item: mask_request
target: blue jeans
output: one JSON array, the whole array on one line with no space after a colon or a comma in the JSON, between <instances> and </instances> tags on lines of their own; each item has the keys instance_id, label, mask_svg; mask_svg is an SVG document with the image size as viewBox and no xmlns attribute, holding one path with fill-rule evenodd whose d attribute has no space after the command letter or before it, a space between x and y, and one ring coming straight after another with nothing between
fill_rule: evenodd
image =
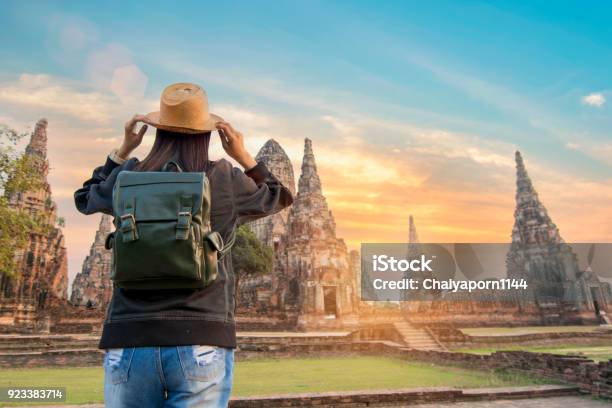
<instances>
[{"instance_id":1,"label":"blue jeans","mask_svg":"<svg viewBox=\"0 0 612 408\"><path fill-rule=\"evenodd\" d=\"M110 408L156 408L227 407L232 387L234 356L233 349L203 345L199 346L156 347L138 347L107 350L104 359L105 378L104 391L105 407Z\"/></svg>"}]
</instances>

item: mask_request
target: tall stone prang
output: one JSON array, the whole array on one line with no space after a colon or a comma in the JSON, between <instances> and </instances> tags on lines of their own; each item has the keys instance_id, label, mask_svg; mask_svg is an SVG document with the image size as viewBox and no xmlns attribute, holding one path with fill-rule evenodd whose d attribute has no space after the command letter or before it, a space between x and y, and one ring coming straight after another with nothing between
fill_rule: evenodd
<instances>
[{"instance_id":1,"label":"tall stone prang","mask_svg":"<svg viewBox=\"0 0 612 408\"><path fill-rule=\"evenodd\" d=\"M413 259L419 257L422 251L413 215L409 214L408 231L408 239L406 253L406 259ZM418 309L420 302L415 301L413 295L414 291L401 291L401 299L400 308L405 313L411 313ZM409 279L415 279L415 277L409 270L404 274L404 278Z\"/></svg>"},{"instance_id":2,"label":"tall stone prang","mask_svg":"<svg viewBox=\"0 0 612 408\"><path fill-rule=\"evenodd\" d=\"M418 244L419 240L414 219L412 215L409 215L409 226L408 243L411 244Z\"/></svg>"},{"instance_id":3,"label":"tall stone prang","mask_svg":"<svg viewBox=\"0 0 612 408\"><path fill-rule=\"evenodd\" d=\"M585 273L579 269L577 257L570 246L564 242L557 227L542 204L527 172L521 154L517 151L515 155L516 165L516 206L514 214L515 223L512 232L512 242L507 257L507 273L509 278L525 279L529 285L531 300L536 302L537 306L544 309L571 310L592 309L592 294L585 280Z\"/></svg>"},{"instance_id":4,"label":"tall stone prang","mask_svg":"<svg viewBox=\"0 0 612 408\"><path fill-rule=\"evenodd\" d=\"M408 238L407 248L406 253L406 258L409 259L415 258L420 256L423 251L421 245L418 235L413 215L409 215ZM405 277L410 278L410 273Z\"/></svg>"},{"instance_id":5,"label":"tall stone prang","mask_svg":"<svg viewBox=\"0 0 612 408\"><path fill-rule=\"evenodd\" d=\"M287 155L279 143L273 139L269 139L260 150L256 156L256 161L263 162L270 171L273 174L280 180L282 184L290 190L293 195L295 195L295 184L293 166ZM289 212L288 208L278 213L249 223L250 227L259 239L264 243L274 248L279 242L286 229L287 220Z\"/></svg>"},{"instance_id":6,"label":"tall stone prang","mask_svg":"<svg viewBox=\"0 0 612 408\"><path fill-rule=\"evenodd\" d=\"M112 217L104 213L100 220L99 228L96 232L94 241L91 246L88 254L83 263L82 271L76 275L72 285L72 292L70 301L73 305L84 306L91 308L105 308L110 301L112 294L112 282L110 278L112 258L112 251L105 249L105 242L106 238L111 231L112 223Z\"/></svg>"},{"instance_id":7,"label":"tall stone prang","mask_svg":"<svg viewBox=\"0 0 612 408\"><path fill-rule=\"evenodd\" d=\"M516 207L514 215L515 221L512 233L512 242L527 244L532 244L545 242L548 243L558 244L563 242L557 227L552 221L545 207L540 201L537 193L534 188L531 180L525 168L521 154L518 150L515 155L516 167Z\"/></svg>"},{"instance_id":8,"label":"tall stone prang","mask_svg":"<svg viewBox=\"0 0 612 408\"><path fill-rule=\"evenodd\" d=\"M282 284L281 305L289 310L293 305L298 313L298 325L303 328L345 327L356 322L357 305L356 300L356 281L344 241L336 237L336 224L322 192L321 181L317 171L311 140L305 139L304 153L298 185L298 192L290 209L285 234L281 240L279 263L276 269L276 275Z\"/></svg>"},{"instance_id":9,"label":"tall stone prang","mask_svg":"<svg viewBox=\"0 0 612 408\"><path fill-rule=\"evenodd\" d=\"M47 158L47 127L48 123L46 119L40 119L37 123L28 145L25 150L25 154L35 156L39 161L38 175L41 179L41 186L35 190L18 192L8 197L9 203L11 207L39 216L48 227L48 231L44 234L31 234L29 242L25 248L15 252L17 274L13 279L3 276L0 280L0 292L4 304L12 302L18 305L18 308L23 309L28 305L38 310L43 309L55 299L63 300L67 298L68 275L67 270L67 257L63 233L57 225L57 206L53 200L50 186L47 180L49 165ZM16 316L16 322L20 317Z\"/></svg>"}]
</instances>

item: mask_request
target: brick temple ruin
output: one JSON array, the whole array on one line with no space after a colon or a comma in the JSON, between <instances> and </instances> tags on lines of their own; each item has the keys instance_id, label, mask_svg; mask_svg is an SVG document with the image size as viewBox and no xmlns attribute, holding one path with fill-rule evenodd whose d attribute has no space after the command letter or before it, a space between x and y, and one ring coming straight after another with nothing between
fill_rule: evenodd
<instances>
[{"instance_id":1,"label":"brick temple ruin","mask_svg":"<svg viewBox=\"0 0 612 408\"><path fill-rule=\"evenodd\" d=\"M53 304L65 303L67 297L68 279L67 256L63 233L58 225L57 207L52 197L51 188L47 180L49 165L47 158L47 119L41 119L37 122L24 154L37 156L38 170L37 176L40 180L40 187L34 190L15 193L7 197L11 207L41 217L42 221L48 228L46 233L32 233L26 247L15 252L16 270L15 278L11 278L0 272L0 323L25 323L33 321Z\"/></svg>"},{"instance_id":2,"label":"brick temple ruin","mask_svg":"<svg viewBox=\"0 0 612 408\"><path fill-rule=\"evenodd\" d=\"M293 206L272 216L252 222L249 226L263 243L272 247L274 254L273 268L268 274L240 278L237 306L238 323L246 328L298 330L343 330L383 323L406 321L419 325L453 324L473 326L511 324L515 325L589 323L597 322L596 312L604 312L609 309L612 297L609 284L600 282L594 273L579 268L571 248L565 244L537 194L527 173L520 153L516 153L517 188L515 218L510 249L507 256L507 276L527 278L533 288L524 299L491 293L476 299L473 295L459 292L448 297L446 301L411 303L400 306L383 302L364 302L360 300L360 253L349 250L343 240L337 236L335 219L326 201L316 164L312 141L306 138L297 191L292 163L279 143L272 139L266 142L256 156L295 194ZM110 279L111 253L104 248L104 238L112 229L111 217L103 214L89 253L73 283L71 297L67 296L66 250L61 229L56 226L56 208L47 179L48 163L46 157L47 121L40 119L25 152L44 158L40 174L44 181L42 189L10 196L11 205L44 215L51 228L47 235L33 234L26 249L15 253L20 271L16 280L0 275L0 323L6 325L31 323L45 314L51 304L57 305L56 317L75 327L87 320L92 328L101 320L112 293L112 283ZM411 215L408 224L409 246L419 244L415 222ZM565 265L561 274L551 274L549 265Z\"/></svg>"},{"instance_id":3,"label":"brick temple ruin","mask_svg":"<svg viewBox=\"0 0 612 408\"><path fill-rule=\"evenodd\" d=\"M298 312L298 326L302 328L343 327L357 324L358 304L358 296L355 275L351 269L349 255L344 241L336 236L336 224L322 191L321 183L317 170L311 140L306 138L297 195L289 213L287 226L276 252L277 261L274 269L277 276L277 292L282 294L279 306L293 308Z\"/></svg>"},{"instance_id":4,"label":"brick temple ruin","mask_svg":"<svg viewBox=\"0 0 612 408\"><path fill-rule=\"evenodd\" d=\"M464 326L477 325L501 325L511 323L520 325L561 324L610 324L606 313L612 304L612 290L610 284L602 281L588 268L580 268L576 254L570 245L566 243L539 198L525 167L521 154L517 150L515 154L516 168L516 205L514 215L515 222L512 231L512 240L506 258L506 277L524 279L529 287L517 294L510 291L481 291L477 294L459 291L434 302L405 302L401 309L411 322L426 323L444 323L453 322ZM419 243L413 218L410 215L409 238L409 247Z\"/></svg>"},{"instance_id":5,"label":"brick temple ruin","mask_svg":"<svg viewBox=\"0 0 612 408\"><path fill-rule=\"evenodd\" d=\"M545 318L560 318L564 320L579 320L582 315L590 316L595 312L607 311L612 298L609 284L600 281L596 274L589 270L581 269L576 255L570 245L566 244L561 236L558 228L552 221L546 209L539 199L538 195L525 168L521 154L517 151L515 155L517 179L515 222L512 232L512 243L507 256L507 272L509 278L524 278L532 289L529 293L531 298L525 300L534 303L545 314Z\"/></svg>"},{"instance_id":6,"label":"brick temple ruin","mask_svg":"<svg viewBox=\"0 0 612 408\"><path fill-rule=\"evenodd\" d=\"M239 311L245 314L259 310L265 310L292 316L296 319L295 324L300 329L326 329L356 326L358 322L358 296L355 271L351 266L351 259L344 241L336 236L336 224L322 191L321 181L317 171L311 140L306 138L297 194L295 193L292 164L281 146L275 140L268 140L256 157L260 160L294 192L295 199L292 206L277 215L256 221L252 227L259 239L273 247L274 253L274 267L270 274L254 278L242 280L240 287Z\"/></svg>"},{"instance_id":7,"label":"brick temple ruin","mask_svg":"<svg viewBox=\"0 0 612 408\"><path fill-rule=\"evenodd\" d=\"M295 188L294 170L291 162L280 144L273 139L269 139L264 145L254 159L258 162L263 161L269 170L287 187L294 197L296 193ZM278 246L284 233L285 233L290 209L286 208L278 213L252 222L249 225L251 229L263 243L274 248Z\"/></svg>"},{"instance_id":8,"label":"brick temple ruin","mask_svg":"<svg viewBox=\"0 0 612 408\"><path fill-rule=\"evenodd\" d=\"M103 309L110 301L112 294L112 282L110 279L112 256L112 251L105 248L105 242L106 238L112 229L112 217L104 213L100 219L100 223L89 253L84 260L81 272L77 274L73 282L70 303L76 306L84 306L88 308L99 308Z\"/></svg>"}]
</instances>

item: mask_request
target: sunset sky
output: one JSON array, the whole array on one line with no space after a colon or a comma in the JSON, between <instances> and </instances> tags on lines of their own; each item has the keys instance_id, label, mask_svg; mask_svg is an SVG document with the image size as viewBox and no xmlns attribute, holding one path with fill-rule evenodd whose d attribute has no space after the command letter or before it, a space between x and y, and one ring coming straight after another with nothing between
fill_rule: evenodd
<instances>
[{"instance_id":1,"label":"sunset sky","mask_svg":"<svg viewBox=\"0 0 612 408\"><path fill-rule=\"evenodd\" d=\"M253 156L267 139L275 138L289 154L298 178L304 138L311 137L326 197L337 222L338 234L354 249L362 242L399 242L407 240L408 216L413 213L422 242L508 242L513 222L515 178L514 151L520 149L535 187L567 242L612 242L612 43L611 6L603 2L584 5L580 2L404 2L313 1L293 2L55 2L3 1L0 6L0 122L24 131L42 117L48 118L50 181L60 215L66 218L65 231L71 278L80 270L100 218L83 216L75 210L71 195L121 140L123 123L134 114L157 110L160 91L169 83L183 81L200 83L208 92L212 109L243 132ZM142 158L152 143L152 130L135 155ZM223 156L218 139L213 139L213 159Z\"/></svg>"}]
</instances>

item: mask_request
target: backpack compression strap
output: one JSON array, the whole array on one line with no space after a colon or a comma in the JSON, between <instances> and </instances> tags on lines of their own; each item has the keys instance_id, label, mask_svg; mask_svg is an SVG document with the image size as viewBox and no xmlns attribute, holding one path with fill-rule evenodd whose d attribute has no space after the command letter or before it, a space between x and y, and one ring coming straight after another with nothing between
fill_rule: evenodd
<instances>
[{"instance_id":1,"label":"backpack compression strap","mask_svg":"<svg viewBox=\"0 0 612 408\"><path fill-rule=\"evenodd\" d=\"M178 218L176 228L176 240L184 240L188 239L189 233L189 229L191 222L192 213L191 212L193 199L191 195L182 195L180 201L181 208L178 214Z\"/></svg>"},{"instance_id":2,"label":"backpack compression strap","mask_svg":"<svg viewBox=\"0 0 612 408\"><path fill-rule=\"evenodd\" d=\"M121 221L120 226L121 231L123 234L123 242L130 242L135 241L139 239L138 233L136 227L135 212L135 208L136 202L135 198L131 198L126 204L125 209L125 213L120 216Z\"/></svg>"}]
</instances>

